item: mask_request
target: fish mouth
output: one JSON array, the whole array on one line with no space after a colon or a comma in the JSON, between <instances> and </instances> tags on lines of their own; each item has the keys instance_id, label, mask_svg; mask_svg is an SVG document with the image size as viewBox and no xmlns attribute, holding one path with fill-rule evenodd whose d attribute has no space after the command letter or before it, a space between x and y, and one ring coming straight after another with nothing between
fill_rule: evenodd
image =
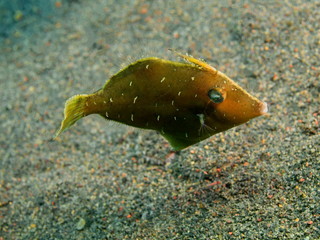
<instances>
[{"instance_id":1,"label":"fish mouth","mask_svg":"<svg viewBox=\"0 0 320 240\"><path fill-rule=\"evenodd\" d=\"M268 112L268 104L266 102L262 102L260 105L260 114L263 115L269 115Z\"/></svg>"}]
</instances>

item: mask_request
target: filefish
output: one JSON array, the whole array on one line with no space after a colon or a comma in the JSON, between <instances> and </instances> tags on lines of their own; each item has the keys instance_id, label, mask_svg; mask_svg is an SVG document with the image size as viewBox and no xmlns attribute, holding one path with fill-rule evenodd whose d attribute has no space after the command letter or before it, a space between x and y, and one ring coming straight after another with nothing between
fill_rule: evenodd
<instances>
[{"instance_id":1,"label":"filefish","mask_svg":"<svg viewBox=\"0 0 320 240\"><path fill-rule=\"evenodd\" d=\"M64 117L60 127L55 136L56 137L80 119L91 114L97 114L106 119L129 125L134 127L158 131L170 144L174 150L180 150L208 138L213 135L227 130L268 112L267 104L252 96L227 76L206 63L190 56L177 53L186 62L177 62L151 57L138 60L111 77L101 89L91 94L84 94L73 96L65 102Z\"/></svg>"}]
</instances>

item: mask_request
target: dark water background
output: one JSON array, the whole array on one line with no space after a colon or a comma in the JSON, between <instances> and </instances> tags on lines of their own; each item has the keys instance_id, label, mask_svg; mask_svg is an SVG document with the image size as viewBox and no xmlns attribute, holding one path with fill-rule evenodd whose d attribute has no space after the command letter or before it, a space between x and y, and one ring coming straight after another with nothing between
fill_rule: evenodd
<instances>
[{"instance_id":1,"label":"dark water background","mask_svg":"<svg viewBox=\"0 0 320 240\"><path fill-rule=\"evenodd\" d=\"M66 12L59 7L60 1L52 0L0 0L0 36L1 40L8 37L13 34L19 35L19 31L23 31L27 32L31 35L36 30L35 25L45 26L46 24L51 23L51 19L55 16L63 15ZM68 5L78 1L70 0L66 1Z\"/></svg>"}]
</instances>

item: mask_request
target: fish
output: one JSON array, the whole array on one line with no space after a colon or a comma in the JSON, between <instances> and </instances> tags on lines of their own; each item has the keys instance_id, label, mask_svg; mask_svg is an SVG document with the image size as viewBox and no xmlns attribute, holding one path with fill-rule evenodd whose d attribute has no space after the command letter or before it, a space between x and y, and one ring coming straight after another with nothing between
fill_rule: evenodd
<instances>
[{"instance_id":1,"label":"fish","mask_svg":"<svg viewBox=\"0 0 320 240\"><path fill-rule=\"evenodd\" d=\"M180 57L186 61L178 62L152 57L141 59L129 65L107 80L103 87L94 93L75 95L66 101L64 111L64 117L59 130L55 133L54 139L82 118L92 114L97 114L106 119L142 129L154 130L160 133L170 144L175 151L179 151L206 139L214 135L244 123L254 118L268 114L268 104L251 95L223 73L201 60L173 51Z\"/></svg>"}]
</instances>

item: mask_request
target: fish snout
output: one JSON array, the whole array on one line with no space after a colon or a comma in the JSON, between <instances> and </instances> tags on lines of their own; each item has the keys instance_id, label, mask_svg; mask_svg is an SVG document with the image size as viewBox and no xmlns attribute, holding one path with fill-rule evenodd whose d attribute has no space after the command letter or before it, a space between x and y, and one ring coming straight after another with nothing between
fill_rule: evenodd
<instances>
[{"instance_id":1,"label":"fish snout","mask_svg":"<svg viewBox=\"0 0 320 240\"><path fill-rule=\"evenodd\" d=\"M268 110L268 104L265 102L261 102L260 105L259 109L260 113L260 115L269 115Z\"/></svg>"}]
</instances>

